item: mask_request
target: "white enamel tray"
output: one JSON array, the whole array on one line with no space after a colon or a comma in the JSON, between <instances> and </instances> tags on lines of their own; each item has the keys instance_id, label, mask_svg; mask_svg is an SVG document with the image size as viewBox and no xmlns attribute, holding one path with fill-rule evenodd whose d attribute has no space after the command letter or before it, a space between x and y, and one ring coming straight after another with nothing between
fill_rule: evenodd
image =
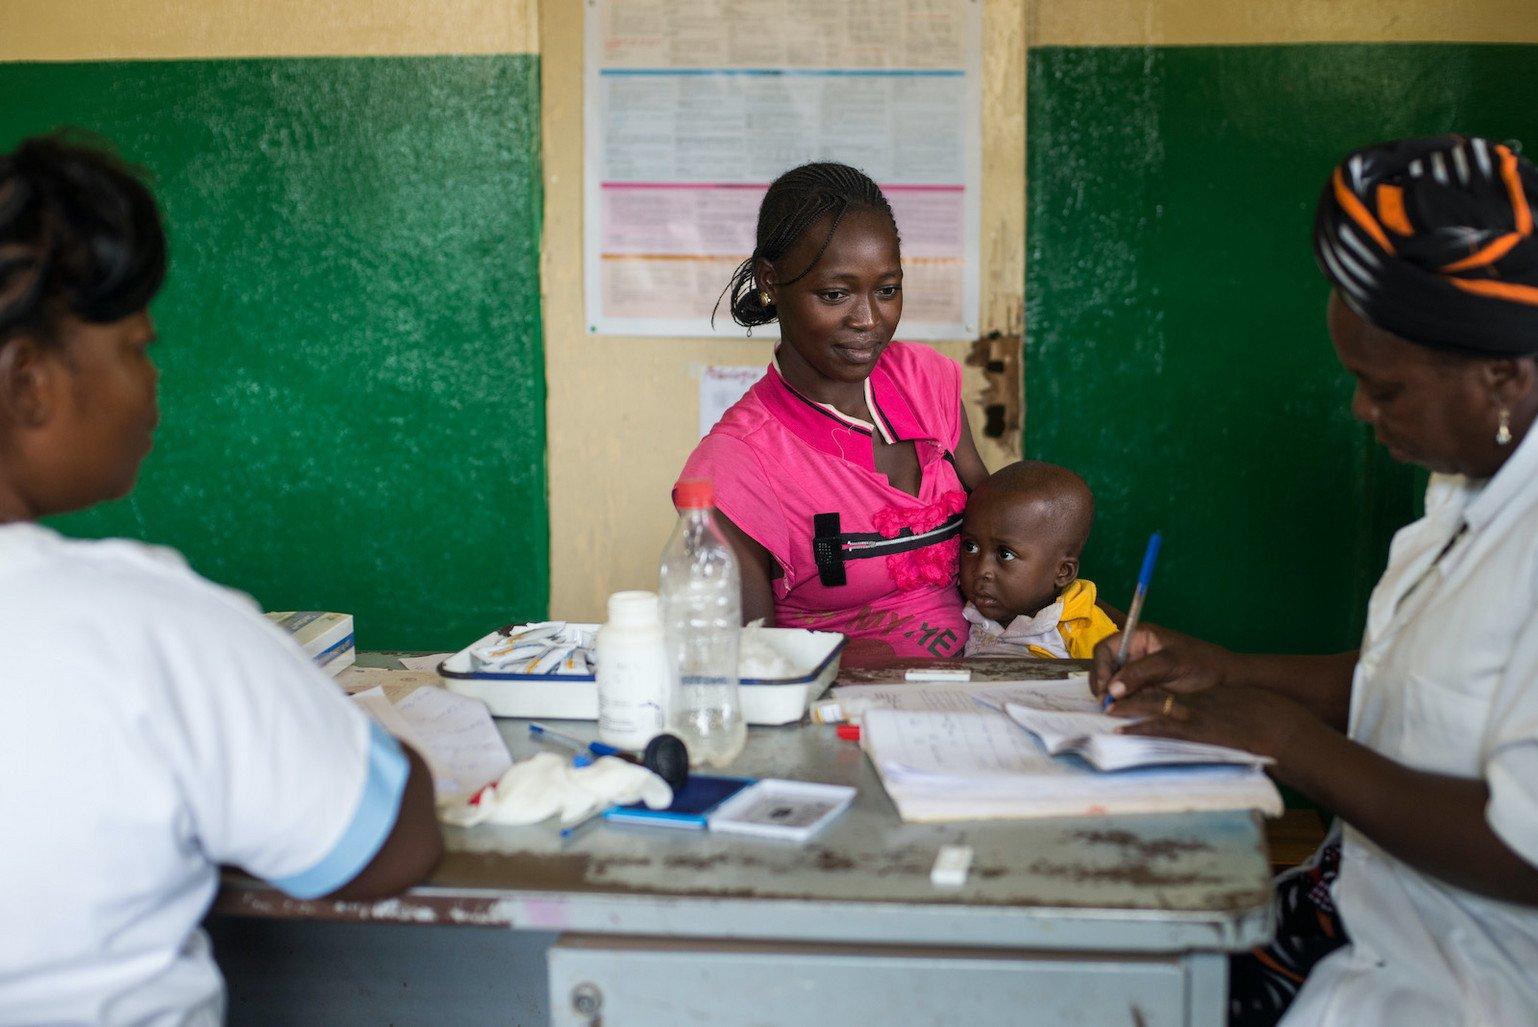
<instances>
[{"instance_id":1,"label":"white enamel tray","mask_svg":"<svg viewBox=\"0 0 1538 1027\"><path fill-rule=\"evenodd\" d=\"M484 701L494 717L596 720L597 715L597 686L593 675L532 675L473 671L469 651L507 633L514 625L491 633L443 661L437 671L450 690ZM845 640L843 634L795 629L763 628L764 639L799 670L793 677L741 680L745 719L752 725L777 725L799 721L813 701L834 681ZM573 625L592 629L595 625Z\"/></svg>"}]
</instances>

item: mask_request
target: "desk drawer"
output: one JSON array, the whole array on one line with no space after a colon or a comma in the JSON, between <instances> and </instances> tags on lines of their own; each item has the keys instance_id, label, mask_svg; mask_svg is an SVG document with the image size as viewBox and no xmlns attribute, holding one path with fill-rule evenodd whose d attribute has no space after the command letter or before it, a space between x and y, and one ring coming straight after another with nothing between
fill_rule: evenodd
<instances>
[{"instance_id":1,"label":"desk drawer","mask_svg":"<svg viewBox=\"0 0 1538 1027\"><path fill-rule=\"evenodd\" d=\"M1129 1024L1144 1027L1221 1023L1227 964L1221 955L1158 956L1101 954L1069 955L1035 952L891 947L880 949L567 935L549 951L551 1023L563 1027L678 1027L682 1025L815 1027L822 1024L995 1025Z\"/></svg>"}]
</instances>

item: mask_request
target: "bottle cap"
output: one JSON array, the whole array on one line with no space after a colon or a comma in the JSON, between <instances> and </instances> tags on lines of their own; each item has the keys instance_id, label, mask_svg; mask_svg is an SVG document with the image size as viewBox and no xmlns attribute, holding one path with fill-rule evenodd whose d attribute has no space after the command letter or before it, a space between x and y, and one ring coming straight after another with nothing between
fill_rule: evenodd
<instances>
[{"instance_id":1,"label":"bottle cap","mask_svg":"<svg viewBox=\"0 0 1538 1027\"><path fill-rule=\"evenodd\" d=\"M652 626L660 623L660 608L658 596L651 591L636 590L615 592L608 599L608 619L610 624L622 626Z\"/></svg>"},{"instance_id":2,"label":"bottle cap","mask_svg":"<svg viewBox=\"0 0 1538 1027\"><path fill-rule=\"evenodd\" d=\"M708 508L714 505L713 485L711 481L703 479L686 479L679 482L675 488L673 498L676 507L680 509L693 509Z\"/></svg>"}]
</instances>

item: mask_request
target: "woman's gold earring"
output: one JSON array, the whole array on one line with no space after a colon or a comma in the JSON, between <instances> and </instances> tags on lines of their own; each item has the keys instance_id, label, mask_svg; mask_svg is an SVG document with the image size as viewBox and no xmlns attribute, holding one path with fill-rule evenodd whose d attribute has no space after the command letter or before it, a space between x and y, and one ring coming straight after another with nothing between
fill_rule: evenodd
<instances>
[{"instance_id":1,"label":"woman's gold earring","mask_svg":"<svg viewBox=\"0 0 1538 1027\"><path fill-rule=\"evenodd\" d=\"M1499 420L1498 429L1495 438L1497 445L1502 446L1509 445L1512 439L1512 435L1509 426L1509 411L1504 407L1499 410Z\"/></svg>"},{"instance_id":2,"label":"woman's gold earring","mask_svg":"<svg viewBox=\"0 0 1538 1027\"><path fill-rule=\"evenodd\" d=\"M774 305L772 298L766 290L760 290L758 294L758 298L762 307L767 308Z\"/></svg>"}]
</instances>

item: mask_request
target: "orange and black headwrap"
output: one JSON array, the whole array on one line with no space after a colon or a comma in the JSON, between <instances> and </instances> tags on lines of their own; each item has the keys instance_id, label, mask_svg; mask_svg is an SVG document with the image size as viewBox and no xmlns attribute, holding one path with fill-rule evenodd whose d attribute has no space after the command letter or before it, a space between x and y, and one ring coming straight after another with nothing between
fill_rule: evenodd
<instances>
[{"instance_id":1,"label":"orange and black headwrap","mask_svg":"<svg viewBox=\"0 0 1538 1027\"><path fill-rule=\"evenodd\" d=\"M1347 304L1366 320L1400 337L1423 345L1488 356L1538 354L1538 237L1534 233L1534 206L1538 204L1538 168L1507 146L1476 137L1445 136L1397 141L1355 150L1334 170L1323 189L1316 216L1314 243L1319 266Z\"/></svg>"}]
</instances>

